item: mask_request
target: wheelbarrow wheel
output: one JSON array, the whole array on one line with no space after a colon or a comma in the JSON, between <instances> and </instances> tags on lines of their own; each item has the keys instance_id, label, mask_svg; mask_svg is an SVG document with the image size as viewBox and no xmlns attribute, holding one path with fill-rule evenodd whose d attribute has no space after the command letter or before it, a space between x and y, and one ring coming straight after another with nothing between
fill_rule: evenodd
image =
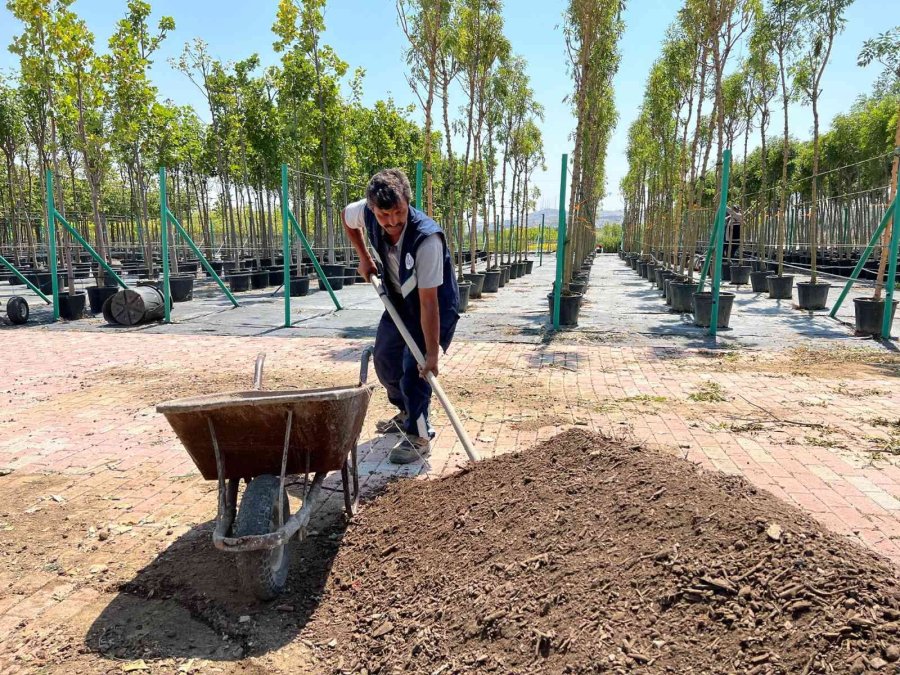
<instances>
[{"instance_id":1,"label":"wheelbarrow wheel","mask_svg":"<svg viewBox=\"0 0 900 675\"><path fill-rule=\"evenodd\" d=\"M359 498L359 480L358 473L357 450L354 446L341 469L342 482L346 515L349 518L356 514L358 508Z\"/></svg>"},{"instance_id":2,"label":"wheelbarrow wheel","mask_svg":"<svg viewBox=\"0 0 900 675\"><path fill-rule=\"evenodd\" d=\"M272 549L240 552L236 554L236 563L239 577L244 590L261 600L271 600L283 591L289 569L289 550L286 544ZM263 475L253 479L245 490L233 529L233 537L267 534L278 529L278 520L279 478L271 475ZM287 494L285 490L280 496L283 504L284 521L290 516Z\"/></svg>"}]
</instances>

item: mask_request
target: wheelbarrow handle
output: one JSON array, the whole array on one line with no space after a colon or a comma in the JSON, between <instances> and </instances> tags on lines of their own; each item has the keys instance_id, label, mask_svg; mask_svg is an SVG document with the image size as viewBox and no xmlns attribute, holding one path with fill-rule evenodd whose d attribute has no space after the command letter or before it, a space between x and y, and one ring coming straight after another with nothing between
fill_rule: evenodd
<instances>
[{"instance_id":1,"label":"wheelbarrow handle","mask_svg":"<svg viewBox=\"0 0 900 675\"><path fill-rule=\"evenodd\" d=\"M455 431L466 453L471 461L478 461L480 457L475 449L452 404L435 376L431 371L426 371L425 377L448 416ZM417 363L421 366L425 366L425 358L387 294L380 279L373 273L369 278L369 281L375 289Z\"/></svg>"}]
</instances>

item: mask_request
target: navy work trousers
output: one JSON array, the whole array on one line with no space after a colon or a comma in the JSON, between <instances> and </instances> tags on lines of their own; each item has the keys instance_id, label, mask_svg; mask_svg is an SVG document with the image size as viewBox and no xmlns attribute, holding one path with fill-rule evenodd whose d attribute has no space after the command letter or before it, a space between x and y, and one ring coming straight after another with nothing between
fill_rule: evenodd
<instances>
[{"instance_id":1,"label":"navy work trousers","mask_svg":"<svg viewBox=\"0 0 900 675\"><path fill-rule=\"evenodd\" d=\"M428 411L432 390L427 381L420 376L415 358L407 347L400 333L389 315L385 310L377 329L373 360L378 379L385 388L390 402L408 415L404 431L427 439L429 434ZM413 326L407 321L407 327L424 354L425 352L424 338L420 326Z\"/></svg>"}]
</instances>

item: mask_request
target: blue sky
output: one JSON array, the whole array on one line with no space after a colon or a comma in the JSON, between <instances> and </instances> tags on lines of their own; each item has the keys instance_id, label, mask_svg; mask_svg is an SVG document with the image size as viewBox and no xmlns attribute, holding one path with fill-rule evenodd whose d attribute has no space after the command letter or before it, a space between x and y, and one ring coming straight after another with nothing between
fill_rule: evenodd
<instances>
[{"instance_id":1,"label":"blue sky","mask_svg":"<svg viewBox=\"0 0 900 675\"><path fill-rule=\"evenodd\" d=\"M168 65L167 58L179 55L185 42L201 36L214 56L227 61L240 59L259 52L264 66L275 62L271 29L277 4L275 0L151 0L154 21L161 15L173 15L177 28L167 39L151 72L162 98L170 98L179 104L192 104L202 116L208 117L204 101L190 82ZM564 0L506 0L505 31L516 53L526 57L535 97L545 106L546 118L542 126L548 169L536 178L548 207L557 205L560 176L560 154L569 151L574 120L564 98L571 88L561 27ZM326 9L327 41L350 66L350 72L359 65L367 69L364 92L367 104L391 95L400 104L416 102L404 78L404 37L397 24L394 0L330 0ZM622 207L617 185L628 167L625 161L626 133L640 106L646 75L658 53L661 39L682 3L678 0L629 0L625 17L626 27L621 43L622 63L614 84L619 123L609 149L607 197L603 208L613 209ZM836 40L831 63L824 77L820 116L825 124L837 113L847 110L855 98L870 91L878 71L856 67L856 57L863 40L896 24L900 19L887 17L884 0L857 0L847 12L847 30ZM71 8L87 21L102 50L125 6L124 0L76 0ZM800 137L811 136L812 112L798 105L791 113L792 130ZM2 4L0 8L0 44L8 45L19 26ZM5 49L0 54L0 69L7 72L16 67L16 58ZM453 106L462 105L463 99L457 91Z\"/></svg>"}]
</instances>

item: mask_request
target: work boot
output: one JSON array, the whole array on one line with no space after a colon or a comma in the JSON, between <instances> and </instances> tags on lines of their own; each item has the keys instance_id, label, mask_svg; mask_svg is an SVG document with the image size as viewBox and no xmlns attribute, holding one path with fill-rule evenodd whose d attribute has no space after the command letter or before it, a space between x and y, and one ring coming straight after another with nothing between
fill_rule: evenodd
<instances>
[{"instance_id":1,"label":"work boot","mask_svg":"<svg viewBox=\"0 0 900 675\"><path fill-rule=\"evenodd\" d=\"M431 444L429 440L412 434L408 434L395 445L392 449L389 456L389 462L396 464L408 464L420 460L424 460L431 455Z\"/></svg>"},{"instance_id":2,"label":"work boot","mask_svg":"<svg viewBox=\"0 0 900 675\"><path fill-rule=\"evenodd\" d=\"M381 420L376 423L376 431L381 434L387 434L401 431L406 423L408 417L406 413L401 411L397 413L394 417L385 420Z\"/></svg>"}]
</instances>

